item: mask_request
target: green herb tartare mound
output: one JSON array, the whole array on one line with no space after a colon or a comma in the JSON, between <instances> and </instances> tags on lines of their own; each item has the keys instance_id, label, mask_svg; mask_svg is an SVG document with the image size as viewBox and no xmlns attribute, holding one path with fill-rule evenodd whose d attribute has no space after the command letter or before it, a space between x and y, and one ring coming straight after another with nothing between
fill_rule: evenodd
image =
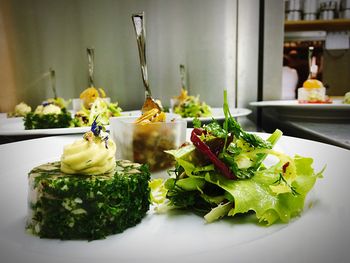
<instances>
[{"instance_id":1,"label":"green herb tartare mound","mask_svg":"<svg viewBox=\"0 0 350 263\"><path fill-rule=\"evenodd\" d=\"M50 238L66 240L91 240L102 239L109 235L123 232L126 229L139 223L149 210L150 202L150 191L149 187L150 173L147 166L120 159L116 163L116 169L112 172L99 175L73 175L60 172L60 162L54 162L41 165L31 170L28 176L29 182L29 190L28 201L29 211L26 228L29 232L42 238Z\"/></svg>"},{"instance_id":2,"label":"green herb tartare mound","mask_svg":"<svg viewBox=\"0 0 350 263\"><path fill-rule=\"evenodd\" d=\"M57 114L51 113L53 114L37 114L33 112L28 113L24 118L24 126L26 130L39 129L61 128L67 128L71 126L72 118L71 113L69 112L64 108L61 113Z\"/></svg>"}]
</instances>

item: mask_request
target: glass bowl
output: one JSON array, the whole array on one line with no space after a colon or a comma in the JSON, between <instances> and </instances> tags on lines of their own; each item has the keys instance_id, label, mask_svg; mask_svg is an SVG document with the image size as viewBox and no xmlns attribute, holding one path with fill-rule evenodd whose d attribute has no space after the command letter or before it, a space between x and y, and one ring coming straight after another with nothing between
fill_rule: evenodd
<instances>
[{"instance_id":1,"label":"glass bowl","mask_svg":"<svg viewBox=\"0 0 350 263\"><path fill-rule=\"evenodd\" d=\"M179 148L186 140L186 134L187 122L178 115L176 114L166 113L166 122L155 122L144 124L134 123L137 117L114 117L110 118L110 134L117 146L116 155L116 159L124 159L143 164L148 164L151 172L155 172L170 168L175 164L174 160L172 156L163 151Z\"/></svg>"}]
</instances>

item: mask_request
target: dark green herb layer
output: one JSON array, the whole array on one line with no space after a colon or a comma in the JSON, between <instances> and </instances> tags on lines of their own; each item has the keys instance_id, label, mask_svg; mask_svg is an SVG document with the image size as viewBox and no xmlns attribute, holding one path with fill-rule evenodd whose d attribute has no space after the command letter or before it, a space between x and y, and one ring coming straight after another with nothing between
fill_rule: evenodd
<instances>
[{"instance_id":1,"label":"dark green herb layer","mask_svg":"<svg viewBox=\"0 0 350 263\"><path fill-rule=\"evenodd\" d=\"M60 114L35 114L32 112L27 114L24 118L24 125L26 130L35 129L59 128L66 128L71 126L71 124L72 118L70 113L64 108Z\"/></svg>"},{"instance_id":2,"label":"dark green herb layer","mask_svg":"<svg viewBox=\"0 0 350 263\"><path fill-rule=\"evenodd\" d=\"M35 194L29 198L29 204L33 214L28 217L27 227L30 232L43 238L74 239L82 239L91 240L104 238L108 235L123 232L126 228L137 225L148 211L150 205L149 198L150 192L148 184L150 174L147 166L124 161L117 161L117 167L115 172L96 176L76 175L68 175L60 172L60 162L50 163L36 167L29 174L30 191Z\"/></svg>"}]
</instances>

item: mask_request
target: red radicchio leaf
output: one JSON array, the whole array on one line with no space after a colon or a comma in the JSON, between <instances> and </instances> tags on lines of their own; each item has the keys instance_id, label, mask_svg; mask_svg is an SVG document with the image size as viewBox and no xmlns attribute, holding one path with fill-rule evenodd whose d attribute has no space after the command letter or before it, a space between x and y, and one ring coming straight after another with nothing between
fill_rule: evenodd
<instances>
[{"instance_id":1,"label":"red radicchio leaf","mask_svg":"<svg viewBox=\"0 0 350 263\"><path fill-rule=\"evenodd\" d=\"M204 133L204 131L203 130L198 128L194 128L191 133L191 141L196 148L203 154L207 156L215 166L216 167L220 170L225 177L229 179L237 179L236 177L225 164L220 160L218 158L210 149L209 146L204 143L199 137L200 135Z\"/></svg>"}]
</instances>

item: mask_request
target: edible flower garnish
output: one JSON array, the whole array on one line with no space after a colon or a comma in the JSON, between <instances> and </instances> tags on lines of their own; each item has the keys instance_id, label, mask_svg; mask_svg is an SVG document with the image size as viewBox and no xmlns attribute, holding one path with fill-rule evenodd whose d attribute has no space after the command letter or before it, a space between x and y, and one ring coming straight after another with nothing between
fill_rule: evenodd
<instances>
[{"instance_id":1,"label":"edible flower garnish","mask_svg":"<svg viewBox=\"0 0 350 263\"><path fill-rule=\"evenodd\" d=\"M100 136L101 130L102 132L103 127L102 125L98 125L97 120L98 116L97 115L93 122L91 126L91 130L96 137Z\"/></svg>"},{"instance_id":2,"label":"edible flower garnish","mask_svg":"<svg viewBox=\"0 0 350 263\"><path fill-rule=\"evenodd\" d=\"M65 99L61 97L57 97L55 98L50 98L45 101L43 101L41 105L43 105L45 107L52 104L57 106L62 109L65 108L67 108L71 101L72 100L65 100Z\"/></svg>"},{"instance_id":3,"label":"edible flower garnish","mask_svg":"<svg viewBox=\"0 0 350 263\"><path fill-rule=\"evenodd\" d=\"M91 127L90 131L86 132L83 137L86 140L91 142L95 139L97 138L105 142L105 148L108 149L108 140L109 138L108 133L105 132L105 127L99 123L97 121L98 116L96 116L91 126Z\"/></svg>"},{"instance_id":4,"label":"edible flower garnish","mask_svg":"<svg viewBox=\"0 0 350 263\"><path fill-rule=\"evenodd\" d=\"M51 104L53 104L53 102L44 101L43 103L42 101L42 106L46 107L47 106Z\"/></svg>"}]
</instances>

